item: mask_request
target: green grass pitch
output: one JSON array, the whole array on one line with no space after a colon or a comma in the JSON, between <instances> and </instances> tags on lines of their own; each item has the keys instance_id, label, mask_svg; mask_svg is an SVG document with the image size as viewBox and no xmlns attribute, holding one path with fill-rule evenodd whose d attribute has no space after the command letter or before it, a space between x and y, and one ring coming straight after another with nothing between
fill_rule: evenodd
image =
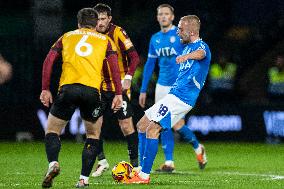
<instances>
[{"instance_id":1,"label":"green grass pitch","mask_svg":"<svg viewBox=\"0 0 284 189\"><path fill-rule=\"evenodd\" d=\"M284 145L270 145L255 143L215 143L209 142L205 144L207 152L208 164L205 170L201 171L198 168L193 151L190 145L182 143L176 143L175 148L175 156L176 173L170 174L161 174L153 173L151 176L151 185L132 185L116 184L112 179L110 170L106 172L103 176L95 179L90 177L90 188L155 188L153 189L166 188L195 188L237 188L235 189L244 188L284 188ZM0 188L41 188L41 184L43 176L47 168L47 162L43 142L25 143L14 143L0 142L0 166L1 170L0 183ZM61 174L55 179L53 188L74 188L80 173L82 144L67 142L63 142L59 159L61 168ZM111 142L107 141L104 146L106 155L112 168L118 162L124 160L128 161L126 147L126 143L120 142ZM163 161L163 155L160 147L154 164L153 169L157 168Z\"/></svg>"}]
</instances>

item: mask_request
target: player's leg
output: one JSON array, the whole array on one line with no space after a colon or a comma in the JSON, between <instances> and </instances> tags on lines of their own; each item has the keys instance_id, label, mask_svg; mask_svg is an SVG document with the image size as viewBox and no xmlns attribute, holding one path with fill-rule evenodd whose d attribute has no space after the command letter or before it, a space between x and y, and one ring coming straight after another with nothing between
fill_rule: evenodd
<instances>
[{"instance_id":1,"label":"player's leg","mask_svg":"<svg viewBox=\"0 0 284 189\"><path fill-rule=\"evenodd\" d=\"M162 148L164 153L165 159L165 163L161 165L159 169L158 169L155 171L162 172L169 172L169 173L174 171L175 170L173 157L174 145L174 135L172 129L167 129L169 130L163 130L161 133L161 140Z\"/></svg>"},{"instance_id":2,"label":"player's leg","mask_svg":"<svg viewBox=\"0 0 284 189\"><path fill-rule=\"evenodd\" d=\"M98 160L98 164L95 171L92 174L93 177L97 177L102 175L103 173L104 172L109 169L109 165L106 159L103 148L103 140L100 133L99 135L100 135L99 143L99 147L97 151L98 155L97 156ZM103 117L100 117L96 123L95 122L96 132L100 132L101 134L101 129L103 120Z\"/></svg>"},{"instance_id":3,"label":"player's leg","mask_svg":"<svg viewBox=\"0 0 284 189\"><path fill-rule=\"evenodd\" d=\"M92 173L93 178L94 177L98 177L102 175L103 173L109 169L109 164L107 160L104 152L103 143L103 139L101 135L99 142L99 149L97 159L98 157L98 164L97 164L95 172ZM106 117L110 116L110 113L112 117L113 116L111 108L112 101L114 97L114 93L110 91L103 91L102 89L101 94L101 100L103 104L103 112L102 114ZM101 122L96 122L96 124L100 124L100 128L101 126L102 128L103 120L102 118Z\"/></svg>"},{"instance_id":4,"label":"player's leg","mask_svg":"<svg viewBox=\"0 0 284 189\"><path fill-rule=\"evenodd\" d=\"M153 105L152 107L145 111L145 116L141 119L145 119L143 123L138 124L138 130L141 130L141 126L144 130L145 126L147 130L146 133L146 142L143 157L142 169L139 174L135 174L135 176L126 183L149 183L150 179L149 175L158 149L158 140L159 134L162 128L165 130L167 129L171 129L172 126L177 123L179 119L185 115L192 107L187 104L183 102L174 95L168 94L162 99L158 102Z\"/></svg>"},{"instance_id":5,"label":"player's leg","mask_svg":"<svg viewBox=\"0 0 284 189\"><path fill-rule=\"evenodd\" d=\"M191 143L194 150L196 150L197 149L199 145L199 141L197 139L195 135L187 125L185 125L185 121L183 117L174 127L179 134L183 137L185 141Z\"/></svg>"},{"instance_id":6,"label":"player's leg","mask_svg":"<svg viewBox=\"0 0 284 189\"><path fill-rule=\"evenodd\" d=\"M68 93L72 93L72 89L70 90L64 86L63 86L59 93L56 97L54 102L51 107L49 117L48 115L47 128L45 138L45 146L47 157L49 164L48 170L43 180L42 187L46 188L52 186L53 179L59 174L60 170L58 161L59 151L60 153L61 144L59 136L66 125L68 120L70 120L72 115L75 110L75 106L71 103L72 99L69 98Z\"/></svg>"},{"instance_id":7,"label":"player's leg","mask_svg":"<svg viewBox=\"0 0 284 189\"><path fill-rule=\"evenodd\" d=\"M88 186L89 176L94 165L99 148L99 142L101 127L101 122L97 128L96 122L102 115L102 109L100 101L100 97L98 91L93 88L89 87L83 87L80 91L80 101L78 101L78 105L80 109L81 116L84 122L86 133L86 139L85 144L83 148L82 155L82 161L81 174L78 182L76 185L77 188L82 188Z\"/></svg>"},{"instance_id":8,"label":"player's leg","mask_svg":"<svg viewBox=\"0 0 284 189\"><path fill-rule=\"evenodd\" d=\"M162 129L160 125L152 121L147 128L146 135L146 141L144 154L143 158L144 160L141 172L143 173L141 174L142 176L144 172L147 175L143 175L146 176L141 178L147 179L147 176L149 176L155 158L158 150L158 140L160 133L161 129Z\"/></svg>"},{"instance_id":9,"label":"player's leg","mask_svg":"<svg viewBox=\"0 0 284 189\"><path fill-rule=\"evenodd\" d=\"M140 160L139 158L140 162L140 166L142 167L144 162L143 159L145 149L146 141L146 130L149 124L150 124L150 120L148 119L146 115L144 115L137 124L138 136L139 140L138 141L139 154Z\"/></svg>"},{"instance_id":10,"label":"player's leg","mask_svg":"<svg viewBox=\"0 0 284 189\"><path fill-rule=\"evenodd\" d=\"M123 102L122 107L116 114L121 130L127 141L128 147L128 151L130 162L134 167L138 167L138 139L137 134L135 130L132 118L133 114L133 110L131 105L130 102L130 96L125 93L123 95Z\"/></svg>"},{"instance_id":11,"label":"player's leg","mask_svg":"<svg viewBox=\"0 0 284 189\"><path fill-rule=\"evenodd\" d=\"M185 141L191 144L195 152L198 163L200 169L204 169L206 165L207 162L205 150L204 146L201 144L200 144L195 135L187 125L185 125L185 121L183 117L178 123L173 126L174 130L178 132L183 137Z\"/></svg>"},{"instance_id":12,"label":"player's leg","mask_svg":"<svg viewBox=\"0 0 284 189\"><path fill-rule=\"evenodd\" d=\"M152 121L151 121L147 128L146 135L146 140L143 158L143 162L142 169L140 172L135 174L130 180L126 181L126 183L133 183L148 184L150 181L150 174L153 164L155 158L158 151L159 138L160 132L162 128L160 125ZM139 124L141 125L139 126L145 127L146 125Z\"/></svg>"},{"instance_id":13,"label":"player's leg","mask_svg":"<svg viewBox=\"0 0 284 189\"><path fill-rule=\"evenodd\" d=\"M82 153L82 161L81 174L79 178L79 181L76 186L78 188L84 187L89 185L89 176L93 167L98 153L99 146L99 142L100 132L99 134L96 130L95 123L93 122L88 121L84 120L84 122L86 130L86 139Z\"/></svg>"},{"instance_id":14,"label":"player's leg","mask_svg":"<svg viewBox=\"0 0 284 189\"><path fill-rule=\"evenodd\" d=\"M174 144L174 135L172 129L166 129L168 130L163 130L161 133L161 137L160 137L163 150L165 158L165 163L162 164L159 169L158 169L155 171L162 172L170 172L174 171L174 162L173 158ZM169 92L171 87L169 86L163 86L158 84L156 85L155 94L155 102L157 102L167 95Z\"/></svg>"},{"instance_id":15,"label":"player's leg","mask_svg":"<svg viewBox=\"0 0 284 189\"><path fill-rule=\"evenodd\" d=\"M128 153L130 161L130 162L133 166L137 168L139 166L138 163L138 139L137 134L134 127L132 117L128 117L130 118L123 119L119 119L119 124L124 135L127 141L128 149Z\"/></svg>"},{"instance_id":16,"label":"player's leg","mask_svg":"<svg viewBox=\"0 0 284 189\"><path fill-rule=\"evenodd\" d=\"M42 187L47 188L51 187L52 185L53 179L59 174L60 170L58 160L58 158L61 146L60 137L59 139L60 134L67 123L67 121L59 119L51 114L49 114L47 124L47 129L45 137L45 148L47 157L49 164L48 169L43 181L42 186Z\"/></svg>"}]
</instances>

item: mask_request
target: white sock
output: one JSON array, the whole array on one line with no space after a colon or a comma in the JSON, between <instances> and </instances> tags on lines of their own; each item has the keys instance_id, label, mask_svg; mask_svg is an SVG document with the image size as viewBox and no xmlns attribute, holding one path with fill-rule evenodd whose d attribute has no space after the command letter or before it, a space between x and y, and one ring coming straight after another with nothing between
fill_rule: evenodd
<instances>
[{"instance_id":1,"label":"white sock","mask_svg":"<svg viewBox=\"0 0 284 189\"><path fill-rule=\"evenodd\" d=\"M80 176L79 180L83 179L85 184L88 184L89 177L88 177L81 175Z\"/></svg>"},{"instance_id":2,"label":"white sock","mask_svg":"<svg viewBox=\"0 0 284 189\"><path fill-rule=\"evenodd\" d=\"M174 165L174 161L170 160L166 160L165 163L165 165L173 167Z\"/></svg>"},{"instance_id":3,"label":"white sock","mask_svg":"<svg viewBox=\"0 0 284 189\"><path fill-rule=\"evenodd\" d=\"M145 173L141 171L140 172L139 174L138 174L140 178L141 178L145 180L149 179L150 174Z\"/></svg>"},{"instance_id":4,"label":"white sock","mask_svg":"<svg viewBox=\"0 0 284 189\"><path fill-rule=\"evenodd\" d=\"M57 164L59 163L57 161L53 161L49 163L49 168L51 168L54 164L58 163Z\"/></svg>"},{"instance_id":5,"label":"white sock","mask_svg":"<svg viewBox=\"0 0 284 189\"><path fill-rule=\"evenodd\" d=\"M199 148L194 149L194 150L197 155L202 153L202 149L200 143L198 147Z\"/></svg>"},{"instance_id":6,"label":"white sock","mask_svg":"<svg viewBox=\"0 0 284 189\"><path fill-rule=\"evenodd\" d=\"M102 165L107 165L108 163L106 159L103 159L97 162L99 163L97 164Z\"/></svg>"}]
</instances>

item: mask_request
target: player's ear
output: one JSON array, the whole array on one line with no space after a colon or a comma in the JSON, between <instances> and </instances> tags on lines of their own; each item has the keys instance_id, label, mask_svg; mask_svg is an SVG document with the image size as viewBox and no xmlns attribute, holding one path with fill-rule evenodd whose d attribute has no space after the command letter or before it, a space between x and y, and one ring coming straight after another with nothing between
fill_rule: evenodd
<instances>
[{"instance_id":1,"label":"player's ear","mask_svg":"<svg viewBox=\"0 0 284 189\"><path fill-rule=\"evenodd\" d=\"M112 21L112 16L109 16L110 22Z\"/></svg>"},{"instance_id":2,"label":"player's ear","mask_svg":"<svg viewBox=\"0 0 284 189\"><path fill-rule=\"evenodd\" d=\"M80 30L81 26L78 22L78 27Z\"/></svg>"},{"instance_id":3,"label":"player's ear","mask_svg":"<svg viewBox=\"0 0 284 189\"><path fill-rule=\"evenodd\" d=\"M172 18L171 20L173 23L174 18L175 18L174 14L172 14Z\"/></svg>"}]
</instances>

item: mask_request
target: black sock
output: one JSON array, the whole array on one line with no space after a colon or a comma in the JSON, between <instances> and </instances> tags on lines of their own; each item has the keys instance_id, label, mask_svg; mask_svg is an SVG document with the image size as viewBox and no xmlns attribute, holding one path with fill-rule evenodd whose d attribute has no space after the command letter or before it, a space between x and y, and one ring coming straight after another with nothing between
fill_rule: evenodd
<instances>
[{"instance_id":1,"label":"black sock","mask_svg":"<svg viewBox=\"0 0 284 189\"><path fill-rule=\"evenodd\" d=\"M60 151L61 145L61 143L59 137L56 133L47 133L45 137L45 146L47 157L49 163L53 161L58 161L58 156Z\"/></svg>"},{"instance_id":2,"label":"black sock","mask_svg":"<svg viewBox=\"0 0 284 189\"><path fill-rule=\"evenodd\" d=\"M103 146L103 141L101 138L99 141L99 147L97 152L98 154L98 161L102 160L106 158L104 153Z\"/></svg>"},{"instance_id":3,"label":"black sock","mask_svg":"<svg viewBox=\"0 0 284 189\"><path fill-rule=\"evenodd\" d=\"M136 132L133 133L129 135L125 136L127 140L128 146L128 152L130 160L130 162L134 167L138 167L138 137Z\"/></svg>"},{"instance_id":4,"label":"black sock","mask_svg":"<svg viewBox=\"0 0 284 189\"><path fill-rule=\"evenodd\" d=\"M85 143L82 154L82 164L81 175L88 177L89 177L90 174L96 159L97 153L97 151L99 147L99 141L100 140L96 139L87 138L85 142Z\"/></svg>"}]
</instances>

